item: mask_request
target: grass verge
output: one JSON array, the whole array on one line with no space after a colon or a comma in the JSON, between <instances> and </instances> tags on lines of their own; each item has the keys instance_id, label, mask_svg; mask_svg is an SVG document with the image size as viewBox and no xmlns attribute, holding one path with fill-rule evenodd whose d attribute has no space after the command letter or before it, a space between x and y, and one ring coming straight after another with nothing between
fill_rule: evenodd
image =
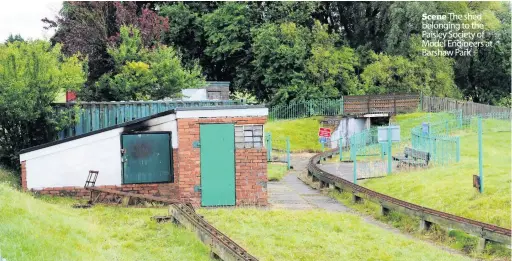
<instances>
[{"instance_id":1,"label":"grass verge","mask_svg":"<svg viewBox=\"0 0 512 261\"><path fill-rule=\"evenodd\" d=\"M20 188L20 183L19 176L14 173L16 172L5 169L7 168L2 168L0 165L0 183L8 184L9 185L15 188Z\"/></svg>"},{"instance_id":2,"label":"grass verge","mask_svg":"<svg viewBox=\"0 0 512 261\"><path fill-rule=\"evenodd\" d=\"M286 149L286 137L290 137L290 148L291 152L321 151L321 145L318 140L318 130L320 126L320 122L324 117L311 117L309 118L290 120L286 120L267 122L265 125L265 132L270 132L272 135L272 145L273 149L284 150Z\"/></svg>"},{"instance_id":3,"label":"grass verge","mask_svg":"<svg viewBox=\"0 0 512 261\"><path fill-rule=\"evenodd\" d=\"M239 208L235 209L203 209L197 210L211 223L247 249L249 252L257 254L260 260L272 261L279 260L432 260L469 260L462 256L448 253L426 243L409 239L392 233L376 226L367 223L359 217L353 214L328 212L319 210L302 210L298 211L280 210L265 210L250 208Z\"/></svg>"},{"instance_id":4,"label":"grass verge","mask_svg":"<svg viewBox=\"0 0 512 261\"><path fill-rule=\"evenodd\" d=\"M268 163L267 172L268 177L268 181L278 181L280 180L286 175L287 171L287 165L284 163Z\"/></svg>"},{"instance_id":5,"label":"grass verge","mask_svg":"<svg viewBox=\"0 0 512 261\"><path fill-rule=\"evenodd\" d=\"M452 214L508 228L511 228L511 200L510 196L511 182L511 167L510 163L511 153L511 140L510 131L496 131L496 129L507 129L502 127L503 122L484 120L483 151L484 193L480 194L472 185L472 176L478 173L478 147L477 134L471 131L459 132L461 147L461 161L447 166L435 166L428 169L420 169L388 176L384 178L367 180L361 183L364 186L376 191L410 202Z\"/></svg>"},{"instance_id":6,"label":"grass verge","mask_svg":"<svg viewBox=\"0 0 512 261\"><path fill-rule=\"evenodd\" d=\"M50 260L160 260L168 259L175 260L209 260L209 250L190 232L171 224L157 224L149 218L155 215L165 215L168 209L106 207L98 205L90 209L71 209L71 204L77 202L71 199L53 198L45 198L37 199L28 194L22 193L0 182L0 248L3 257L10 261L21 260L35 260L39 261Z\"/></svg>"},{"instance_id":7,"label":"grass verge","mask_svg":"<svg viewBox=\"0 0 512 261\"><path fill-rule=\"evenodd\" d=\"M476 258L495 260L510 260L511 254L511 250L502 245L493 243L488 243L485 250L481 253L476 252L476 247L478 238L467 234L461 231L453 230L447 231L438 226L434 223L427 232L419 230L419 218L406 215L395 211L391 211L386 215L381 214L380 205L366 200L361 203L355 203L353 202L351 193L340 193L334 190L330 190L329 195L349 207L383 222L421 239L428 240L443 244Z\"/></svg>"}]
</instances>

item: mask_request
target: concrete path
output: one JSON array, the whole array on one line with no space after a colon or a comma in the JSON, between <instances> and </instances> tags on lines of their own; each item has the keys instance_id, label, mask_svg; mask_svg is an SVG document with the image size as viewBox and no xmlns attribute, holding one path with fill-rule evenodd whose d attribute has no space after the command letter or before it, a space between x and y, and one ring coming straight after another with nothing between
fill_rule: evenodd
<instances>
[{"instance_id":1,"label":"concrete path","mask_svg":"<svg viewBox=\"0 0 512 261\"><path fill-rule=\"evenodd\" d=\"M293 156L291 165L294 167L281 181L275 182L269 182L267 186L269 197L269 202L273 208L296 209L322 209L335 212L348 212L349 209L334 199L322 194L318 191L303 183L297 176L297 175L305 172L309 159L315 154L302 154Z\"/></svg>"},{"instance_id":2,"label":"concrete path","mask_svg":"<svg viewBox=\"0 0 512 261\"><path fill-rule=\"evenodd\" d=\"M291 164L293 167L281 181L275 182L268 182L267 186L269 198L268 199L271 208L277 208L294 210L317 209L322 209L327 211L351 213L360 216L366 223L377 226L397 235L419 242L424 242L450 253L468 257L458 251L445 246L439 245L427 240L423 241L388 224L379 221L368 215L364 215L347 207L338 201L305 184L297 177L306 174L308 161L315 154L293 154ZM348 180L353 180L352 172L353 163L326 163L319 165L320 168Z\"/></svg>"}]
</instances>

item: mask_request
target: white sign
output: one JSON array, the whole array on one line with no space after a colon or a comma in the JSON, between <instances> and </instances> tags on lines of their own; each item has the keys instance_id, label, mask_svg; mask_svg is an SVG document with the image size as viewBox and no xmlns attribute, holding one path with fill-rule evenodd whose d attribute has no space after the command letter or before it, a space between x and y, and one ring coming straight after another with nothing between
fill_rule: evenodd
<instances>
[{"instance_id":1,"label":"white sign","mask_svg":"<svg viewBox=\"0 0 512 261\"><path fill-rule=\"evenodd\" d=\"M391 130L391 141L394 142L399 142L400 140L400 126L396 126L394 125L392 126L378 127L378 142L387 142L388 140L388 128L392 129Z\"/></svg>"}]
</instances>

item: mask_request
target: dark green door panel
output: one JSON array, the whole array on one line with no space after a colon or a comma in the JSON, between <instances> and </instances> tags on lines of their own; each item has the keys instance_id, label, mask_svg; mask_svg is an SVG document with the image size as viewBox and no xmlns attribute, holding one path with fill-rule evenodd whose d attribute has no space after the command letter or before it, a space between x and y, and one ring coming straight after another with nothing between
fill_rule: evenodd
<instances>
[{"instance_id":1,"label":"dark green door panel","mask_svg":"<svg viewBox=\"0 0 512 261\"><path fill-rule=\"evenodd\" d=\"M126 134L122 135L122 148L125 150L123 156L123 184L138 183L147 183L168 182L172 182L171 154L170 143L170 133L141 133L139 134Z\"/></svg>"},{"instance_id":2,"label":"dark green door panel","mask_svg":"<svg viewBox=\"0 0 512 261\"><path fill-rule=\"evenodd\" d=\"M201 185L202 196L201 197L202 206L220 206L235 205L235 169L234 124L200 124L200 149Z\"/></svg>"}]
</instances>

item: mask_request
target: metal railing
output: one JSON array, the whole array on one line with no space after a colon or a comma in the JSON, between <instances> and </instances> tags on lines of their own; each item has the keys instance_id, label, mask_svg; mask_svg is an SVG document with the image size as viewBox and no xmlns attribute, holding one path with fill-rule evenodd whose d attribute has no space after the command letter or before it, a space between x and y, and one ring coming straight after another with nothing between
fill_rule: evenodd
<instances>
[{"instance_id":1,"label":"metal railing","mask_svg":"<svg viewBox=\"0 0 512 261\"><path fill-rule=\"evenodd\" d=\"M237 105L244 104L243 101L231 100L186 101L138 101L116 102L85 102L77 103L55 104L54 108L57 113L64 113L76 122L74 125L70 126L59 132L58 139L62 139L117 125L123 123L180 107L195 107L216 106Z\"/></svg>"},{"instance_id":2,"label":"metal railing","mask_svg":"<svg viewBox=\"0 0 512 261\"><path fill-rule=\"evenodd\" d=\"M343 98L341 99L328 99L312 100L297 102L292 102L288 104L283 104L270 107L268 119L271 121L281 119L294 119L315 116L330 116L339 115L343 114Z\"/></svg>"}]
</instances>

